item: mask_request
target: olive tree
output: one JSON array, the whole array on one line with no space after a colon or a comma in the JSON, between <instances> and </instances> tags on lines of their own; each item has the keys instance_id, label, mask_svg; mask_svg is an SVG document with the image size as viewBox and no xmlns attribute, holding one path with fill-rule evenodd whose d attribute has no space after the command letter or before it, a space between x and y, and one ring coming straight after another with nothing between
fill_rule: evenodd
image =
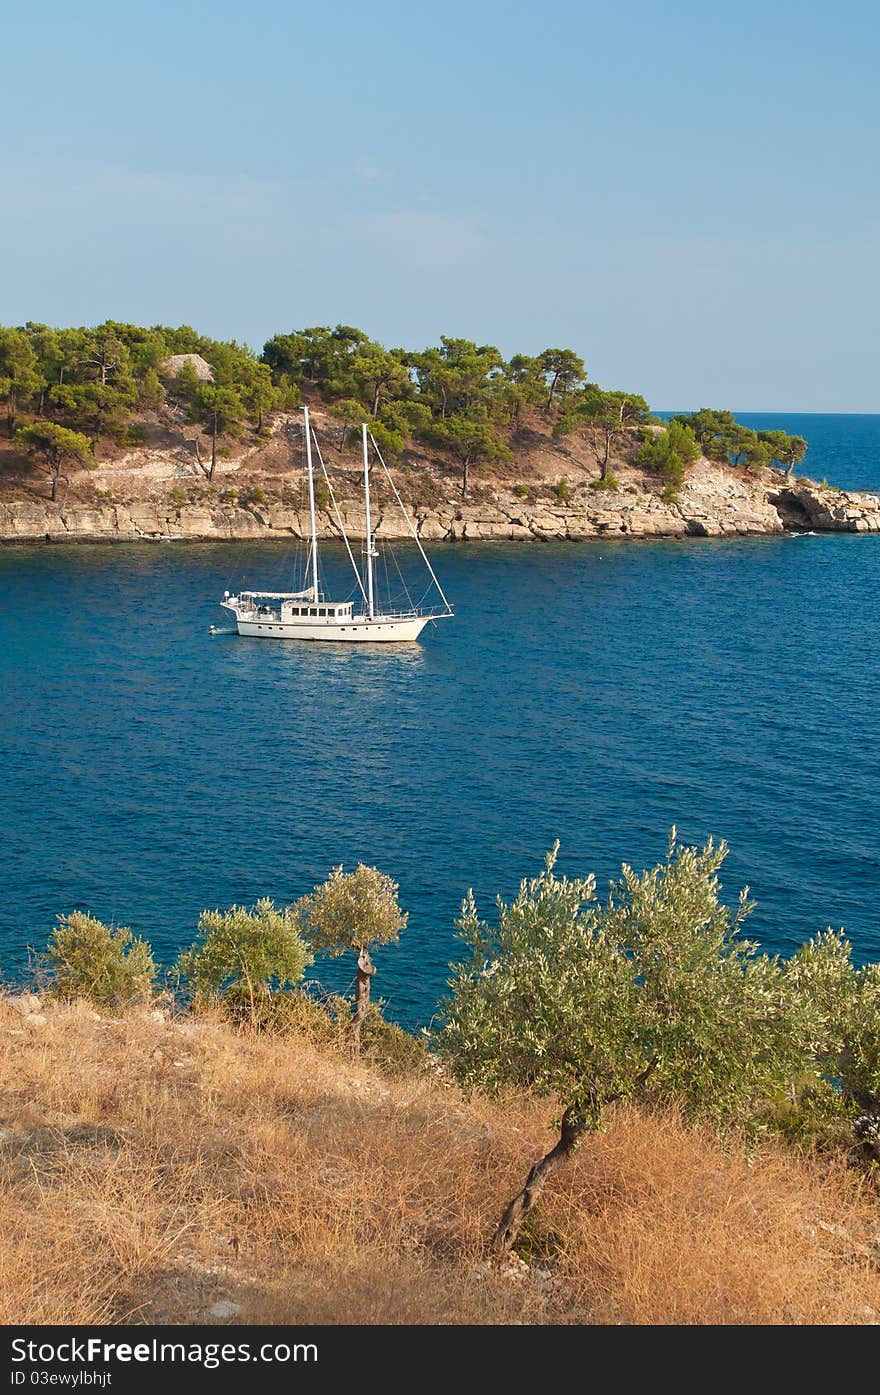
<instances>
[{"instance_id":1,"label":"olive tree","mask_svg":"<svg viewBox=\"0 0 880 1395\"><path fill-rule=\"evenodd\" d=\"M832 1099L840 1113L851 1122L856 1138L867 1146L869 1153L880 1162L880 963L871 962L858 967L852 961L852 946L842 932L828 930L802 946L784 967L793 997L802 1005L809 1044L817 1078L826 1085L825 1099Z\"/></svg>"},{"instance_id":2,"label":"olive tree","mask_svg":"<svg viewBox=\"0 0 880 1395\"><path fill-rule=\"evenodd\" d=\"M408 913L401 911L398 901L398 883L375 867L359 864L354 872L345 873L341 865L332 869L326 881L296 903L293 910L315 949L324 949L335 957L352 950L357 952L357 969L354 1012L351 1020L350 1043L355 1054L360 1053L362 1027L369 1008L371 980L376 972L370 950L377 945L397 942L408 921Z\"/></svg>"},{"instance_id":3,"label":"olive tree","mask_svg":"<svg viewBox=\"0 0 880 1395\"><path fill-rule=\"evenodd\" d=\"M256 1020L258 999L264 998L273 988L285 988L300 981L313 956L300 936L297 918L290 910L277 908L269 898L262 898L251 907L234 905L226 910L204 910L199 918L197 940L178 960L179 972L198 994L210 999L246 1004L252 1021Z\"/></svg>"},{"instance_id":4,"label":"olive tree","mask_svg":"<svg viewBox=\"0 0 880 1395\"><path fill-rule=\"evenodd\" d=\"M532 1167L524 1186L505 1209L492 1245L498 1254L510 1248L550 1176L569 1158L585 1132L597 1129L610 1102L646 1093L682 1102L694 1114L740 1123L787 1078L797 1053L797 1035L786 1011L789 1000L779 961L760 954L739 932L751 906L744 891L734 912L719 901L718 871L726 855L726 845L709 842L700 850L676 845L673 829L666 860L640 875L625 864L604 905L596 899L594 878L568 880L555 876L556 844L540 877L523 882L512 904L498 903L498 922L494 929L479 919L472 893L464 901L459 928L471 951L467 960L455 968L438 1047L463 1083L495 1091L519 1087L557 1097L562 1110L558 1142Z\"/></svg>"},{"instance_id":5,"label":"olive tree","mask_svg":"<svg viewBox=\"0 0 880 1395\"><path fill-rule=\"evenodd\" d=\"M61 915L49 941L45 957L49 968L54 996L64 999L85 998L98 1007L107 1008L123 1007L151 998L157 971L149 944L124 927L112 927L84 912L75 911L67 915Z\"/></svg>"}]
</instances>

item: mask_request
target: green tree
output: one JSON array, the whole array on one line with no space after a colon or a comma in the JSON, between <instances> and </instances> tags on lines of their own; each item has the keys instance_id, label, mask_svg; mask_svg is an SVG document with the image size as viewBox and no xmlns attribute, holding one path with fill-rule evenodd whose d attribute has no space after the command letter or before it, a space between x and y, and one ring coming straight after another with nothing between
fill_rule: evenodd
<instances>
[{"instance_id":1,"label":"green tree","mask_svg":"<svg viewBox=\"0 0 880 1395\"><path fill-rule=\"evenodd\" d=\"M386 460L395 459L404 451L404 436L400 430L392 424L387 424L383 419L370 423L370 430L379 449Z\"/></svg>"},{"instance_id":2,"label":"green tree","mask_svg":"<svg viewBox=\"0 0 880 1395\"><path fill-rule=\"evenodd\" d=\"M544 373L547 391L545 410L549 413L558 397L563 398L572 390L581 384L586 376L586 372L583 360L571 349L546 349L539 355L538 360Z\"/></svg>"},{"instance_id":3,"label":"green tree","mask_svg":"<svg viewBox=\"0 0 880 1395\"><path fill-rule=\"evenodd\" d=\"M768 448L771 460L776 460L783 466L786 474L791 475L795 466L803 460L807 449L807 441L799 435L790 435L780 430L765 430L758 432L759 442Z\"/></svg>"},{"instance_id":4,"label":"green tree","mask_svg":"<svg viewBox=\"0 0 880 1395\"><path fill-rule=\"evenodd\" d=\"M672 419L686 426L693 432L703 454L711 459L722 460L726 458L723 443L726 439L731 438L740 428L733 414L725 410L702 408L692 414L679 414Z\"/></svg>"},{"instance_id":5,"label":"green tree","mask_svg":"<svg viewBox=\"0 0 880 1395\"><path fill-rule=\"evenodd\" d=\"M362 403L353 397L345 397L333 403L329 408L329 415L341 423L340 434L337 443L337 450L342 454L350 429L365 418L366 413Z\"/></svg>"},{"instance_id":6,"label":"green tree","mask_svg":"<svg viewBox=\"0 0 880 1395\"><path fill-rule=\"evenodd\" d=\"M145 409L154 409L159 407L165 399L165 391L161 383L158 373L155 368L149 367L143 374L138 383L138 405Z\"/></svg>"},{"instance_id":7,"label":"green tree","mask_svg":"<svg viewBox=\"0 0 880 1395\"><path fill-rule=\"evenodd\" d=\"M37 394L36 409L39 416L43 415L47 390L51 384L59 381L62 361L61 336L58 331L44 324L30 321L25 324L24 329L32 345L39 367L41 378Z\"/></svg>"},{"instance_id":8,"label":"green tree","mask_svg":"<svg viewBox=\"0 0 880 1395\"><path fill-rule=\"evenodd\" d=\"M503 381L499 385L499 393L508 410L511 423L515 428L519 425L523 412L536 407L543 401L547 388L544 370L538 357L516 354L503 367Z\"/></svg>"},{"instance_id":9,"label":"green tree","mask_svg":"<svg viewBox=\"0 0 880 1395\"><path fill-rule=\"evenodd\" d=\"M407 434L418 436L430 427L432 419L431 411L429 405L417 398L399 398L385 402L381 409L381 420L390 426Z\"/></svg>"},{"instance_id":10,"label":"green tree","mask_svg":"<svg viewBox=\"0 0 880 1395\"><path fill-rule=\"evenodd\" d=\"M510 450L500 438L485 406L472 407L466 414L457 415L433 424L427 434L432 442L451 451L461 464L462 470L461 499L467 498L471 469L488 460L508 460L512 458Z\"/></svg>"},{"instance_id":11,"label":"green tree","mask_svg":"<svg viewBox=\"0 0 880 1395\"><path fill-rule=\"evenodd\" d=\"M672 419L666 428L655 431L647 431L637 458L645 466L660 477L664 485L664 497L673 500L684 482L687 465L697 459L700 451L693 432L688 425L677 419Z\"/></svg>"},{"instance_id":12,"label":"green tree","mask_svg":"<svg viewBox=\"0 0 880 1395\"><path fill-rule=\"evenodd\" d=\"M85 363L89 332L83 328L68 328L57 331L58 356L57 361L57 377L53 380L60 386L71 380L76 381L77 373Z\"/></svg>"},{"instance_id":13,"label":"green tree","mask_svg":"<svg viewBox=\"0 0 880 1395\"><path fill-rule=\"evenodd\" d=\"M137 402L137 385L129 379L121 383L103 384L99 381L68 381L50 389L48 399L51 415L60 417L70 428L87 430L90 434L93 448L97 448L101 435L107 435L118 439L124 429Z\"/></svg>"},{"instance_id":14,"label":"green tree","mask_svg":"<svg viewBox=\"0 0 880 1395\"><path fill-rule=\"evenodd\" d=\"M299 982L313 958L301 937L296 916L289 909L279 910L269 898L261 898L253 907L233 906L226 910L204 910L199 919L197 939L188 951L182 953L177 964L181 975L197 994L209 1000L224 1001L236 1008L246 1005L251 1019L255 1021L259 1001L276 988L282 989Z\"/></svg>"},{"instance_id":15,"label":"green tree","mask_svg":"<svg viewBox=\"0 0 880 1395\"><path fill-rule=\"evenodd\" d=\"M240 435L246 414L246 410L239 394L234 389L207 383L201 383L191 405L189 416L191 422L199 424L211 436L211 454L209 467L202 467L208 481L213 480L216 465L217 443L218 436L227 433L235 436Z\"/></svg>"},{"instance_id":16,"label":"green tree","mask_svg":"<svg viewBox=\"0 0 880 1395\"><path fill-rule=\"evenodd\" d=\"M15 435L18 407L38 394L45 381L33 343L24 329L0 328L0 396L5 397L7 409L7 429L10 439Z\"/></svg>"},{"instance_id":17,"label":"green tree","mask_svg":"<svg viewBox=\"0 0 880 1395\"><path fill-rule=\"evenodd\" d=\"M338 386L342 393L350 382L353 390L351 395L366 405L370 415L374 418L378 418L381 406L387 399L406 395L412 387L408 369L403 360L402 350L387 350L372 341L359 346L350 360L345 381Z\"/></svg>"},{"instance_id":18,"label":"green tree","mask_svg":"<svg viewBox=\"0 0 880 1395\"><path fill-rule=\"evenodd\" d=\"M407 926L408 914L401 911L398 901L398 884L375 867L359 864L353 873L345 873L341 865L333 869L325 882L297 902L292 909L314 948L338 956L348 951L357 951L357 969L354 1012L351 1020L350 1041L355 1055L360 1053L362 1028L369 1009L372 978L376 971L370 954L374 946L398 942L400 933Z\"/></svg>"},{"instance_id":19,"label":"green tree","mask_svg":"<svg viewBox=\"0 0 880 1395\"><path fill-rule=\"evenodd\" d=\"M166 356L171 355L193 353L199 353L203 339L193 327L185 325L176 327L160 326L154 327L156 333L161 335L166 346Z\"/></svg>"},{"instance_id":20,"label":"green tree","mask_svg":"<svg viewBox=\"0 0 880 1395\"><path fill-rule=\"evenodd\" d=\"M186 360L179 368L173 379L173 393L176 398L182 399L185 403L192 404L201 387L202 382L192 361Z\"/></svg>"},{"instance_id":21,"label":"green tree","mask_svg":"<svg viewBox=\"0 0 880 1395\"><path fill-rule=\"evenodd\" d=\"M103 388L131 377L131 362L129 350L120 332L121 327L113 322L107 322L93 331L87 333L80 362Z\"/></svg>"},{"instance_id":22,"label":"green tree","mask_svg":"<svg viewBox=\"0 0 880 1395\"><path fill-rule=\"evenodd\" d=\"M681 1103L695 1115L738 1125L753 1116L767 1098L789 1082L798 1066L798 1034L786 1011L789 1000L778 961L759 954L739 933L750 908L744 892L734 913L719 901L718 871L727 852L724 844L697 849L676 846L674 829L665 862L639 875L625 865L604 906L596 900L594 879L556 878L554 848L540 877L523 883L513 904L500 903L497 928L480 921L472 893L464 900L459 927L471 953L454 971L439 1048L463 1083L496 1091L519 1087L558 1097L562 1110L559 1141L531 1170L522 1191L507 1206L493 1240L499 1253L510 1247L549 1177L567 1160L586 1131L598 1129L610 1102L644 1094Z\"/></svg>"},{"instance_id":23,"label":"green tree","mask_svg":"<svg viewBox=\"0 0 880 1395\"><path fill-rule=\"evenodd\" d=\"M52 422L38 422L24 428L17 433L16 442L33 458L47 469L50 479L50 496L52 501L56 501L59 479L66 479L64 468L73 465L92 469L96 467L92 454L91 442L86 436Z\"/></svg>"},{"instance_id":24,"label":"green tree","mask_svg":"<svg viewBox=\"0 0 880 1395\"><path fill-rule=\"evenodd\" d=\"M607 478L612 454L618 450L632 428L644 422L649 415L648 404L642 396L621 391L605 391L594 385L589 385L576 394L572 394L566 402L563 413L554 427L553 436L560 436L576 432L586 441L597 463L601 481Z\"/></svg>"},{"instance_id":25,"label":"green tree","mask_svg":"<svg viewBox=\"0 0 880 1395\"><path fill-rule=\"evenodd\" d=\"M309 346L307 333L294 332L287 334L277 334L263 346L262 361L266 363L276 384L283 382L298 384L305 374L305 361Z\"/></svg>"},{"instance_id":26,"label":"green tree","mask_svg":"<svg viewBox=\"0 0 880 1395\"><path fill-rule=\"evenodd\" d=\"M157 972L149 944L124 927L111 927L83 912L75 911L68 915L61 915L49 941L46 957L51 973L53 994L61 999L85 998L99 1008L116 1009L150 999Z\"/></svg>"},{"instance_id":27,"label":"green tree","mask_svg":"<svg viewBox=\"0 0 880 1395\"><path fill-rule=\"evenodd\" d=\"M267 364L253 360L242 363L238 376L238 391L248 416L255 424L257 431L263 431L264 415L277 405L280 397L279 390L272 381L271 371Z\"/></svg>"},{"instance_id":28,"label":"green tree","mask_svg":"<svg viewBox=\"0 0 880 1395\"><path fill-rule=\"evenodd\" d=\"M768 457L767 451L761 452L757 433L745 427L738 426L729 435L719 438L716 444L716 450L720 452L718 457L735 467L747 467L750 460L761 454L765 461Z\"/></svg>"},{"instance_id":29,"label":"green tree","mask_svg":"<svg viewBox=\"0 0 880 1395\"><path fill-rule=\"evenodd\" d=\"M754 442L749 442L745 449L741 463L747 468L755 472L771 465L773 457L771 447L757 436Z\"/></svg>"},{"instance_id":30,"label":"green tree","mask_svg":"<svg viewBox=\"0 0 880 1395\"><path fill-rule=\"evenodd\" d=\"M128 325L120 327L129 351L133 376L139 381L152 371L157 375L170 351L163 332L160 328L147 329L137 326Z\"/></svg>"},{"instance_id":31,"label":"green tree","mask_svg":"<svg viewBox=\"0 0 880 1395\"><path fill-rule=\"evenodd\" d=\"M370 342L367 335L352 326L338 325L333 329L325 326L312 327L286 335L277 335L264 346L263 359L269 365L276 383L283 377L296 384L304 380L324 390L329 384L345 384L351 359L360 347Z\"/></svg>"},{"instance_id":32,"label":"green tree","mask_svg":"<svg viewBox=\"0 0 880 1395\"><path fill-rule=\"evenodd\" d=\"M415 372L422 399L443 422L451 416L468 413L478 405L488 408L495 381L502 375L503 359L496 346L478 344L466 339L441 336L441 346L411 356L409 361Z\"/></svg>"},{"instance_id":33,"label":"green tree","mask_svg":"<svg viewBox=\"0 0 880 1395\"><path fill-rule=\"evenodd\" d=\"M731 411L703 408L691 414L678 414L673 420L687 426L693 431L702 451L708 458L732 465L756 470L767 466L775 459L791 473L795 465L802 460L807 448L804 438L779 431L756 431L739 423Z\"/></svg>"}]
</instances>

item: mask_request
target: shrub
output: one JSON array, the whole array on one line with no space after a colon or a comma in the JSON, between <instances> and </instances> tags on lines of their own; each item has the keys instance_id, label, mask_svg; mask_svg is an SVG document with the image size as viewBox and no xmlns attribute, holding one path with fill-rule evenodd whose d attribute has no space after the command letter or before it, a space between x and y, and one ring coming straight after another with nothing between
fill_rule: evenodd
<instances>
[{"instance_id":1,"label":"shrub","mask_svg":"<svg viewBox=\"0 0 880 1395\"><path fill-rule=\"evenodd\" d=\"M414 1074L425 1067L427 1060L426 1046L423 1040L412 1035L399 1026L385 1019L378 1004L371 1004L362 1026L362 1050L369 1062L385 1073L393 1076Z\"/></svg>"},{"instance_id":2,"label":"shrub","mask_svg":"<svg viewBox=\"0 0 880 1395\"><path fill-rule=\"evenodd\" d=\"M201 998L227 1006L233 1015L241 1015L243 1008L255 1024L259 1021L258 1002L276 988L284 988L300 981L312 958L307 946L300 937L296 918L290 910L278 910L270 899L263 898L250 908L234 905L225 911L205 909L199 919L197 941L179 957L178 965L181 976Z\"/></svg>"},{"instance_id":3,"label":"shrub","mask_svg":"<svg viewBox=\"0 0 880 1395\"><path fill-rule=\"evenodd\" d=\"M196 1009L221 1007L224 1017L240 1022L264 1032L298 1038L317 1048L330 1048L342 1045L345 1041L351 1010L347 999L334 995L325 995L318 998L311 997L302 987L255 993L252 1008L246 984L231 985L220 1000L217 994L197 994L193 1003Z\"/></svg>"},{"instance_id":4,"label":"shrub","mask_svg":"<svg viewBox=\"0 0 880 1395\"><path fill-rule=\"evenodd\" d=\"M267 497L265 492L260 486L251 486L243 492L240 498L241 505L245 507L252 504L260 504L265 502Z\"/></svg>"},{"instance_id":5,"label":"shrub","mask_svg":"<svg viewBox=\"0 0 880 1395\"><path fill-rule=\"evenodd\" d=\"M663 497L674 502L684 481L687 465L697 459L700 450L693 432L689 426L679 421L672 420L663 432L648 432L643 435L643 442L636 459L660 478L664 486Z\"/></svg>"},{"instance_id":6,"label":"shrub","mask_svg":"<svg viewBox=\"0 0 880 1395\"><path fill-rule=\"evenodd\" d=\"M110 927L84 912L75 911L68 915L61 915L48 944L46 956L50 971L53 995L62 999L85 998L98 1008L122 1008L139 1001L149 1001L157 972L149 944L124 927Z\"/></svg>"},{"instance_id":7,"label":"shrub","mask_svg":"<svg viewBox=\"0 0 880 1395\"><path fill-rule=\"evenodd\" d=\"M612 474L608 474L603 478L595 479L590 481L590 488L595 491L618 491L620 486L617 477Z\"/></svg>"},{"instance_id":8,"label":"shrub","mask_svg":"<svg viewBox=\"0 0 880 1395\"><path fill-rule=\"evenodd\" d=\"M521 483L514 486L513 492L516 497L523 499L527 499L529 496L529 487Z\"/></svg>"},{"instance_id":9,"label":"shrub","mask_svg":"<svg viewBox=\"0 0 880 1395\"><path fill-rule=\"evenodd\" d=\"M145 426L141 423L129 423L119 434L119 443L123 445L132 446L138 446L147 444L148 440L148 434Z\"/></svg>"},{"instance_id":10,"label":"shrub","mask_svg":"<svg viewBox=\"0 0 880 1395\"><path fill-rule=\"evenodd\" d=\"M184 507L188 501L188 497L184 488L180 485L176 485L172 487L169 496L170 502L176 508Z\"/></svg>"},{"instance_id":11,"label":"shrub","mask_svg":"<svg viewBox=\"0 0 880 1395\"><path fill-rule=\"evenodd\" d=\"M569 502L571 495L571 491L568 479L563 476L557 483L555 487L555 493L557 501L562 504Z\"/></svg>"}]
</instances>

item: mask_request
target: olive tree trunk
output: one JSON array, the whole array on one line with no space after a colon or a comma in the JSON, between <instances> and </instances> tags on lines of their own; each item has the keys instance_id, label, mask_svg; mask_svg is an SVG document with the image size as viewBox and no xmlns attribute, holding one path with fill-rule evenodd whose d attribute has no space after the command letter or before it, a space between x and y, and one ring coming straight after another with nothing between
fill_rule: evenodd
<instances>
[{"instance_id":1,"label":"olive tree trunk","mask_svg":"<svg viewBox=\"0 0 880 1395\"><path fill-rule=\"evenodd\" d=\"M361 1048L361 1031L368 1012L370 1000L371 980L376 971L367 948L361 948L358 957L355 996L355 1006L350 1029L350 1042L354 1055L359 1056Z\"/></svg>"},{"instance_id":2,"label":"olive tree trunk","mask_svg":"<svg viewBox=\"0 0 880 1395\"><path fill-rule=\"evenodd\" d=\"M540 1196L548 1179L566 1163L576 1147L583 1133L594 1122L589 1115L576 1112L571 1105L562 1116L559 1140L553 1148L532 1167L522 1190L508 1204L492 1239L491 1248L495 1255L500 1256L508 1252L518 1236L527 1217Z\"/></svg>"},{"instance_id":3,"label":"olive tree trunk","mask_svg":"<svg viewBox=\"0 0 880 1395\"><path fill-rule=\"evenodd\" d=\"M491 1244L493 1255L501 1256L507 1253L516 1240L528 1215L538 1200L548 1179L567 1162L576 1148L584 1132L597 1129L603 1110L609 1105L623 1098L625 1094L634 1094L647 1082L657 1066L659 1057L654 1055L635 1079L629 1090L603 1094L594 1083L580 1095L578 1103L567 1106L562 1116L559 1139L555 1146L531 1168L522 1191L509 1202L495 1231Z\"/></svg>"}]
</instances>

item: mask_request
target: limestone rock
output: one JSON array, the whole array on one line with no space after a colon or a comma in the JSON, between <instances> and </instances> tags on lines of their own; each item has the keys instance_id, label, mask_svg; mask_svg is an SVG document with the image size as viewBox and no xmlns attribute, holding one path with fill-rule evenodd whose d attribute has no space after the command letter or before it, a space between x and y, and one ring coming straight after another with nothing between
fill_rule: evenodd
<instances>
[{"instance_id":1,"label":"limestone rock","mask_svg":"<svg viewBox=\"0 0 880 1395\"><path fill-rule=\"evenodd\" d=\"M221 1300L213 1304L209 1311L209 1316L219 1320L229 1320L239 1315L241 1311L241 1305L231 1300Z\"/></svg>"},{"instance_id":2,"label":"limestone rock","mask_svg":"<svg viewBox=\"0 0 880 1395\"><path fill-rule=\"evenodd\" d=\"M41 1004L39 997L32 993L24 992L19 995L8 1000L9 1005L24 1017L40 1012Z\"/></svg>"},{"instance_id":3,"label":"limestone rock","mask_svg":"<svg viewBox=\"0 0 880 1395\"><path fill-rule=\"evenodd\" d=\"M494 539L587 540L604 537L708 537L807 531L880 533L880 495L842 491L769 471L753 478L702 458L691 470L677 500L666 500L649 484L627 481L616 491L597 491L581 486L565 506L550 500L525 501L501 489L491 498L457 504L451 498L431 508L417 508L417 528L422 539ZM232 502L203 501L176 507L167 501L145 498L125 503L64 503L29 499L0 504L0 541L17 542L164 539L232 540L259 537L306 537L309 530L308 511L278 501L244 507ZM410 537L409 527L396 502L383 504L374 517L378 537L389 539ZM365 534L363 505L355 499L343 499L338 505L346 529L354 539ZM322 508L318 514L319 535L338 538L340 528L333 512ZM170 460L167 467L179 476L183 466ZM235 476L236 463L223 462L223 469ZM140 452L154 462L161 452Z\"/></svg>"}]
</instances>

